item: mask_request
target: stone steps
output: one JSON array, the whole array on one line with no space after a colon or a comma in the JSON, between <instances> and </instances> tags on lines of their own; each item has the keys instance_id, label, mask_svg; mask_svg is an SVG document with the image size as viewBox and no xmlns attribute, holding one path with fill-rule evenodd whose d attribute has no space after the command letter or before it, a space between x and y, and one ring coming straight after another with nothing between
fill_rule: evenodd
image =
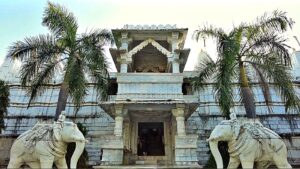
<instances>
[{"instance_id":1,"label":"stone steps","mask_svg":"<svg viewBox=\"0 0 300 169\"><path fill-rule=\"evenodd\" d=\"M154 165L121 165L119 166L93 166L94 169L200 169L204 167L202 166L193 166L189 165L185 166L176 166L168 165L164 166Z\"/></svg>"}]
</instances>

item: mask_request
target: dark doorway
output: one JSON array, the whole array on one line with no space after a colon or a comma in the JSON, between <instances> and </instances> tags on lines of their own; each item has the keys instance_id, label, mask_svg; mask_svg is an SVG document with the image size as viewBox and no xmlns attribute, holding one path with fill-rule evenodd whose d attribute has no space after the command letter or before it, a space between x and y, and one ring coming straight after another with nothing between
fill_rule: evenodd
<instances>
[{"instance_id":1,"label":"dark doorway","mask_svg":"<svg viewBox=\"0 0 300 169\"><path fill-rule=\"evenodd\" d=\"M164 137L164 129L163 124L162 122L154 123L150 123L144 122L146 123L138 123L138 156L163 156L165 155L164 146L164 141L163 143Z\"/></svg>"}]
</instances>

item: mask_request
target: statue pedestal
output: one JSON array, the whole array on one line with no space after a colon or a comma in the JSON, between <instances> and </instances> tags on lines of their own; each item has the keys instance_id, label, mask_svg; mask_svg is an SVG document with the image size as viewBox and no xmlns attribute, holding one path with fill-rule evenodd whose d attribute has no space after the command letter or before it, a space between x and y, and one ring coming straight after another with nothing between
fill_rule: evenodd
<instances>
[{"instance_id":1,"label":"statue pedestal","mask_svg":"<svg viewBox=\"0 0 300 169\"><path fill-rule=\"evenodd\" d=\"M197 164L198 159L197 158L197 151L196 153L197 147L197 140L198 136L196 135L187 135L183 136L175 136L175 164L178 165L193 165Z\"/></svg>"},{"instance_id":2,"label":"statue pedestal","mask_svg":"<svg viewBox=\"0 0 300 169\"><path fill-rule=\"evenodd\" d=\"M119 165L123 164L123 148L124 150L123 138L118 136L114 136L107 138L104 143L101 147L103 151L101 165Z\"/></svg>"}]
</instances>

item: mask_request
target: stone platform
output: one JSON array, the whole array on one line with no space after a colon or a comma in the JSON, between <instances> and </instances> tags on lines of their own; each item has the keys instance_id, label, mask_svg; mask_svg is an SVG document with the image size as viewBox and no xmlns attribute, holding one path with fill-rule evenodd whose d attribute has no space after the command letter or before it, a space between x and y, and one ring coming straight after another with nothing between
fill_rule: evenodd
<instances>
[{"instance_id":1,"label":"stone platform","mask_svg":"<svg viewBox=\"0 0 300 169\"><path fill-rule=\"evenodd\" d=\"M166 165L162 166L156 165L121 165L119 166L93 166L94 169L200 169L204 167L202 166L193 166L189 165L185 166L176 166Z\"/></svg>"}]
</instances>

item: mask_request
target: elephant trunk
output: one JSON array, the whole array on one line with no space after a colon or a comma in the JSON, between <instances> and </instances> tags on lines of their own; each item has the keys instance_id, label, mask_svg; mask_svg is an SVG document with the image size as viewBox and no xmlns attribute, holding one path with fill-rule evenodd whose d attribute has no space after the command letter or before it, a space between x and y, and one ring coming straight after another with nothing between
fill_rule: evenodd
<instances>
[{"instance_id":1,"label":"elephant trunk","mask_svg":"<svg viewBox=\"0 0 300 169\"><path fill-rule=\"evenodd\" d=\"M85 141L77 141L76 143L76 147L74 152L71 158L71 160L70 165L71 169L76 169L78 160L82 153L84 149L85 145Z\"/></svg>"},{"instance_id":2,"label":"elephant trunk","mask_svg":"<svg viewBox=\"0 0 300 169\"><path fill-rule=\"evenodd\" d=\"M212 155L213 155L216 162L217 166L218 169L223 169L223 162L222 157L218 149L218 141L209 141L210 151L211 149Z\"/></svg>"}]
</instances>

